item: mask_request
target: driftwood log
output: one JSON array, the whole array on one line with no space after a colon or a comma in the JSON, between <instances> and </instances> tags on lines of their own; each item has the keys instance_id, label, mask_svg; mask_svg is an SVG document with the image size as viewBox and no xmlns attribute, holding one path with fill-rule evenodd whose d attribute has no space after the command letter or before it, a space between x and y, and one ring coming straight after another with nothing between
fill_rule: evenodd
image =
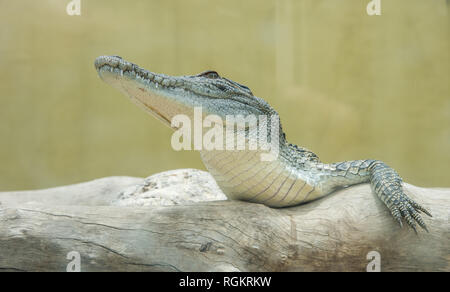
<instances>
[{"instance_id":1,"label":"driftwood log","mask_svg":"<svg viewBox=\"0 0 450 292\"><path fill-rule=\"evenodd\" d=\"M148 193L157 188L161 195L167 186L139 178L111 177L80 184L44 190L0 193L0 271L64 271L73 269L73 260L79 256L79 270L84 271L365 271L369 268L384 271L450 271L450 189L427 189L405 184L406 192L430 211L434 218L424 217L430 233L420 230L417 235L409 228L400 228L384 206L365 184L338 191L329 196L302 206L278 209L251 203L221 200L201 202L201 195L193 201L175 199L165 205L155 206L155 197ZM214 184L208 173L191 170L172 171L167 175L192 186L199 177ZM191 194L186 195L186 185L179 189L182 196L192 196L193 188L187 188ZM199 193L212 191L213 187L199 189ZM153 203L145 204L147 198L153 198ZM135 203L129 199L136 195ZM220 192L217 198L224 198ZM209 194L208 200L215 199ZM372 266L376 259L377 267Z\"/></svg>"}]
</instances>

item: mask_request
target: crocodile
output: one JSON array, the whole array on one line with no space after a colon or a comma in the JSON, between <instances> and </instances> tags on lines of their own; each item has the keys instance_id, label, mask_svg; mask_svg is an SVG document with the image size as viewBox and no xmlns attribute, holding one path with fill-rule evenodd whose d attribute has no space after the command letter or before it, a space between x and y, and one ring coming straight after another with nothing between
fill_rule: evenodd
<instances>
[{"instance_id":1,"label":"crocodile","mask_svg":"<svg viewBox=\"0 0 450 292\"><path fill-rule=\"evenodd\" d=\"M228 198L259 203L272 207L289 207L309 202L330 194L337 189L363 183L370 183L372 190L384 204L401 227L404 220L417 234L417 224L428 232L425 222L421 217L421 213L432 216L426 209L406 195L402 187L402 179L396 171L380 160L369 159L327 163L321 162L318 156L306 148L297 146L288 142L277 113L266 101L253 95L252 91L246 86L221 76L216 71L206 71L196 75L184 76L171 76L148 71L118 56L99 56L94 63L98 74L102 80L124 93L134 102L175 130L179 129L172 121L177 115L184 114L192 119L196 107L203 109L202 116L213 115L225 119L227 115L243 115L266 116L278 123L266 125L267 132L251 130L249 125L244 126L245 143L249 143L249 136L267 135L267 141L277 140L277 156L273 159L262 160L260 155L268 149L239 150L229 149L198 149L203 163ZM219 127L227 126L225 121Z\"/></svg>"}]
</instances>

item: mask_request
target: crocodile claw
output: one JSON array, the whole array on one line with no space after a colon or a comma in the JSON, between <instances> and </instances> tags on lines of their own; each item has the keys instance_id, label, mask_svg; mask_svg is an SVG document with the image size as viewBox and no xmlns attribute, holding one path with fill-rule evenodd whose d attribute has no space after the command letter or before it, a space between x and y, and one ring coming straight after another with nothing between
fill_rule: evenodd
<instances>
[{"instance_id":1,"label":"crocodile claw","mask_svg":"<svg viewBox=\"0 0 450 292\"><path fill-rule=\"evenodd\" d=\"M431 213L429 212L423 207L407 196L404 192L402 186L402 180L396 171L391 168L381 161L374 161L369 168L371 172L371 184L374 191L377 195L385 204L389 209L395 220L399 223L401 227L403 226L402 221L403 219L417 234L417 224L428 232L428 230L424 221L420 215L420 211L431 217Z\"/></svg>"},{"instance_id":2,"label":"crocodile claw","mask_svg":"<svg viewBox=\"0 0 450 292\"><path fill-rule=\"evenodd\" d=\"M429 231L426 225L419 212L422 212L431 217L432 217L431 213L429 212L423 207L411 199L402 192L399 196L397 193L398 198L394 199L389 209L395 220L399 223L400 227L403 227L402 220L403 218L409 226L417 233L416 223L422 228L428 232Z\"/></svg>"}]
</instances>

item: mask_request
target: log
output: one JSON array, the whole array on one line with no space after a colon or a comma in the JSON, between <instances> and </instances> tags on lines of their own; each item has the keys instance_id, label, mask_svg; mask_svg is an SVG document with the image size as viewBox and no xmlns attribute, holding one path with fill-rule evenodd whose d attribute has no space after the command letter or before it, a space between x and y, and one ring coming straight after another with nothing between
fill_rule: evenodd
<instances>
[{"instance_id":1,"label":"log","mask_svg":"<svg viewBox=\"0 0 450 292\"><path fill-rule=\"evenodd\" d=\"M174 179L169 185L151 183L156 178L111 177L80 184L45 190L0 193L0 271L63 271L70 270L93 271L364 271L369 270L394 271L450 271L450 189L421 188L404 183L405 191L415 200L432 212L433 218L424 218L430 233L420 230L417 235L409 228L400 228L392 218L387 209L371 191L369 185L364 184L340 190L328 196L301 206L275 209L259 204L236 201L220 200L223 196L209 173L193 170L180 170L159 175L159 183L162 177ZM164 196L164 190L177 185L181 186L176 196L185 199L161 200L157 207L152 191L158 191L159 196ZM192 201L186 199L194 190L198 190L196 199ZM79 255L79 266L73 265ZM152 204L143 203L147 198ZM210 192L218 192L216 198Z\"/></svg>"}]
</instances>

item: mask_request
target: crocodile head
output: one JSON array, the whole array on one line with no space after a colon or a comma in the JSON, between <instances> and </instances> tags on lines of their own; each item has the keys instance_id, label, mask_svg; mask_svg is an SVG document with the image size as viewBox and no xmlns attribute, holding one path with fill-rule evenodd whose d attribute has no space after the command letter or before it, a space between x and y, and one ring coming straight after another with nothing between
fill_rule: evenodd
<instances>
[{"instance_id":1,"label":"crocodile head","mask_svg":"<svg viewBox=\"0 0 450 292\"><path fill-rule=\"evenodd\" d=\"M245 116L252 115L258 116L263 115L270 116L277 113L263 100L254 96L248 87L223 77L214 71L207 71L196 75L186 76L171 76L150 72L117 56L100 56L95 61L95 66L101 79L121 91L146 110L170 126L172 117L183 113L192 119L195 107L201 107L203 115L218 115L224 122L226 115L241 115Z\"/></svg>"}]
</instances>

